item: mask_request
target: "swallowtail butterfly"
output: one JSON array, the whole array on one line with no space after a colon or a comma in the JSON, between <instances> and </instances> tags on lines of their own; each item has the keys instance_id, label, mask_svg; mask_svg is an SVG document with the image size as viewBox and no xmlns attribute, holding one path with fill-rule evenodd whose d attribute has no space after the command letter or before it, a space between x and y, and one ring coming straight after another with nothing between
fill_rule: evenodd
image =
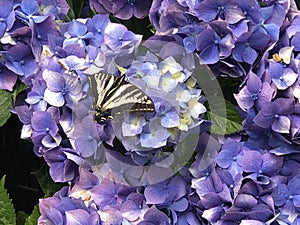
<instances>
[{"instance_id":1,"label":"swallowtail butterfly","mask_svg":"<svg viewBox=\"0 0 300 225\"><path fill-rule=\"evenodd\" d=\"M95 110L96 112L94 117L96 122L103 122L109 119L113 119L115 115L119 114L125 111L130 112L154 112L155 110L153 101L140 89L134 85L126 81L125 80L125 75L118 77L111 74L97 73L88 77L91 93L95 98Z\"/></svg>"}]
</instances>

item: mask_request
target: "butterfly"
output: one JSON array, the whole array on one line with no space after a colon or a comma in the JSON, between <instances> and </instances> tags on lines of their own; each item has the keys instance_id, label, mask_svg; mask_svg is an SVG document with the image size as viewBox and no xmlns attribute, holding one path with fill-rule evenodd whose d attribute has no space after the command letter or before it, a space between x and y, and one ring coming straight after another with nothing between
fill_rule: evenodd
<instances>
[{"instance_id":1,"label":"butterfly","mask_svg":"<svg viewBox=\"0 0 300 225\"><path fill-rule=\"evenodd\" d=\"M94 117L95 121L99 122L103 122L109 119L113 119L115 115L117 115L123 112L154 112L155 110L154 104L151 98L144 93L141 89L130 83L125 80L125 75L118 77L111 74L98 73L88 76L91 94L95 97L95 113Z\"/></svg>"}]
</instances>

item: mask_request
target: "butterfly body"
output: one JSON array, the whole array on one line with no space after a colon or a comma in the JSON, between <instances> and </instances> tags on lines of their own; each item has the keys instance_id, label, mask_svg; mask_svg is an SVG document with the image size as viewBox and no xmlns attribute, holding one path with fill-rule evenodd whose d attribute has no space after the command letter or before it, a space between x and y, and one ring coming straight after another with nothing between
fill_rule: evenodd
<instances>
[{"instance_id":1,"label":"butterfly body","mask_svg":"<svg viewBox=\"0 0 300 225\"><path fill-rule=\"evenodd\" d=\"M117 115L123 112L155 112L153 101L144 92L134 85L126 81L125 80L125 74L119 77L109 74L98 73L88 77L90 86L91 94L96 97L95 106L95 110L96 112L94 117L96 122L103 122L109 119L113 119L115 115Z\"/></svg>"}]
</instances>

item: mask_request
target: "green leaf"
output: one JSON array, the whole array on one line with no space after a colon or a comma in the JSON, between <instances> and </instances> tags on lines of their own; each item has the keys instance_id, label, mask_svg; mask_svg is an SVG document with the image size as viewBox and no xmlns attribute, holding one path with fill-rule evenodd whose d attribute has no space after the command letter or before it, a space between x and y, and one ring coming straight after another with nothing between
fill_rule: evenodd
<instances>
[{"instance_id":1,"label":"green leaf","mask_svg":"<svg viewBox=\"0 0 300 225\"><path fill-rule=\"evenodd\" d=\"M4 125L11 115L11 114L8 109L12 108L12 94L4 90L1 90L0 88L0 127Z\"/></svg>"},{"instance_id":2,"label":"green leaf","mask_svg":"<svg viewBox=\"0 0 300 225\"><path fill-rule=\"evenodd\" d=\"M64 185L59 183L55 183L51 178L48 171L49 171L49 167L47 166L42 166L40 169L32 173L37 177L37 179L45 195L44 196L44 197L48 197L53 195L56 192L61 189Z\"/></svg>"},{"instance_id":3,"label":"green leaf","mask_svg":"<svg viewBox=\"0 0 300 225\"><path fill-rule=\"evenodd\" d=\"M84 2L84 0L67 0L67 2L70 7L70 9L67 15L67 21L71 21L72 19L79 18L81 14L82 9Z\"/></svg>"},{"instance_id":4,"label":"green leaf","mask_svg":"<svg viewBox=\"0 0 300 225\"><path fill-rule=\"evenodd\" d=\"M19 82L15 85L14 90L12 94L13 98L13 102L17 101L16 100L16 96L17 98L18 94L25 90L26 90L27 86L23 83Z\"/></svg>"},{"instance_id":5,"label":"green leaf","mask_svg":"<svg viewBox=\"0 0 300 225\"><path fill-rule=\"evenodd\" d=\"M31 215L26 219L25 224L26 225L36 225L39 217L40 215L39 210L37 206L35 206L33 210Z\"/></svg>"},{"instance_id":6,"label":"green leaf","mask_svg":"<svg viewBox=\"0 0 300 225\"><path fill-rule=\"evenodd\" d=\"M225 135L234 133L239 132L242 128L242 120L238 112L232 103L224 99L223 100L219 99L216 98L215 101L210 101L209 104L209 108L214 110L209 110L206 115L208 120L212 121L211 132L212 133L221 135Z\"/></svg>"},{"instance_id":7,"label":"green leaf","mask_svg":"<svg viewBox=\"0 0 300 225\"><path fill-rule=\"evenodd\" d=\"M5 188L4 187L5 180L5 176L1 179L0 184L0 225L15 225L16 223L16 217L13 205Z\"/></svg>"},{"instance_id":8,"label":"green leaf","mask_svg":"<svg viewBox=\"0 0 300 225\"><path fill-rule=\"evenodd\" d=\"M16 219L17 221L17 225L24 225L25 223L25 221L28 216L28 214L23 211L19 211L16 213L17 219Z\"/></svg>"}]
</instances>

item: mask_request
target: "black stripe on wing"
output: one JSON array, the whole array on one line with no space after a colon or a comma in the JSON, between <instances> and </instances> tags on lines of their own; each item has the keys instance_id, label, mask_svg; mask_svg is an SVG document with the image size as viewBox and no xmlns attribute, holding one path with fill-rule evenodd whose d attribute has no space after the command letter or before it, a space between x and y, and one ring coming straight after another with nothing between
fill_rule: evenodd
<instances>
[{"instance_id":1,"label":"black stripe on wing","mask_svg":"<svg viewBox=\"0 0 300 225\"><path fill-rule=\"evenodd\" d=\"M99 122L104 121L108 119L112 119L114 115L119 114L123 112L154 112L155 110L153 101L140 89L134 85L125 81L125 75L119 77L109 74L102 74L100 73L93 76L89 77L90 88L91 90L91 94L95 96L96 102L95 110L96 108L95 120Z\"/></svg>"}]
</instances>

